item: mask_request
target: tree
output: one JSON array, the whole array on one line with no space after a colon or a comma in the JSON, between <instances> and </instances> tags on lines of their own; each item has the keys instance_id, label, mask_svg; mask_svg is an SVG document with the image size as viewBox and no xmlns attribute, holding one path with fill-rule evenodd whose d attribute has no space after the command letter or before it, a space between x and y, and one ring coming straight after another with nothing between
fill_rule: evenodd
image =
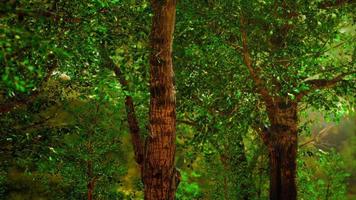
<instances>
[{"instance_id":1,"label":"tree","mask_svg":"<svg viewBox=\"0 0 356 200\"><path fill-rule=\"evenodd\" d=\"M150 100L149 123L149 135L145 140L144 147L141 137L137 118L135 112L133 101L131 96L127 95L125 101L128 122L135 154L135 159L141 168L141 175L144 186L145 199L165 200L170 199L174 199L176 190L179 183L179 173L175 168L175 151L176 147L175 143L176 121L174 75L172 57L173 36L175 23L176 0L169 0L164 2L156 1L152 1L151 4L153 11L153 15L150 39L150 46L151 50L150 61ZM126 79L120 68L116 67L103 46L101 53L106 66L113 69L122 87L128 92L128 84Z\"/></svg>"},{"instance_id":2,"label":"tree","mask_svg":"<svg viewBox=\"0 0 356 200\"><path fill-rule=\"evenodd\" d=\"M252 93L258 97L259 101L256 105L260 105L259 109L264 110L264 113L254 120L260 125L250 124L258 131L268 150L270 171L270 199L297 199L296 171L297 139L299 130L298 113L303 109L300 105L309 105L318 106L313 95L325 96L330 99L333 86L344 89L335 89L333 95L345 96L352 94L354 90L352 75L356 74L353 62L354 56L354 47L348 44L352 39L352 33L339 29L347 27L351 20L350 9L351 5L345 1L331 6L327 3L295 1L240 1L236 2L208 1L208 3L195 2L191 14L193 19L182 34L195 38L195 48L192 53L199 56L200 50L199 45L208 44L211 52L204 53L205 59L198 62L184 59L203 68L219 64L223 66L233 65L240 66L239 75L252 82ZM332 51L342 46L343 50L342 57L333 55ZM242 84L236 81L243 79L235 78L225 84ZM201 31L199 38L191 32L204 29L210 32ZM220 51L224 51L225 60L219 58ZM198 79L205 78L195 73L190 73ZM236 51L235 56L231 56L231 50ZM334 98L330 102L339 100Z\"/></svg>"},{"instance_id":3,"label":"tree","mask_svg":"<svg viewBox=\"0 0 356 200\"><path fill-rule=\"evenodd\" d=\"M170 0L163 2L157 0L151 2L154 13L151 34L150 79L150 108L149 119L150 123L149 128L150 134L146 141L146 148L144 154L147 155L143 163L143 181L145 185L145 199L163 200L174 199L175 194L178 184L178 171L174 168L175 156L175 147L176 115L175 100L174 75L172 57L173 34L175 24L176 0Z\"/></svg>"},{"instance_id":4,"label":"tree","mask_svg":"<svg viewBox=\"0 0 356 200\"><path fill-rule=\"evenodd\" d=\"M2 1L0 4L0 24L1 28L0 33L0 63L1 67L0 71L1 77L0 88L1 86L0 101L0 115L6 113L24 105L32 103L39 94L44 84L58 67L58 57L63 56L63 51L55 46L52 42L52 37L55 33L50 28L52 25L50 20L41 20L42 13L39 10L38 13L33 10L24 8L27 4L22 2L14 1ZM43 4L34 3L32 7L41 10L45 7L48 8L47 14L52 12L53 6L51 3L47 2ZM43 33L46 29L46 34Z\"/></svg>"},{"instance_id":5,"label":"tree","mask_svg":"<svg viewBox=\"0 0 356 200\"><path fill-rule=\"evenodd\" d=\"M152 5L154 13L151 35L151 46L152 50L150 62L151 66L151 97L150 120L150 135L147 139L144 147L139 135L139 128L134 111L132 98L128 96L126 102L130 127L134 136L133 139L138 163L141 164L143 181L145 185L147 199L156 199L156 194L160 195L160 199L173 199L177 184L176 177L177 172L174 167L175 143L175 94L173 82L172 49L173 36L175 21L175 1L162 2L153 0ZM49 41L60 47L69 51L72 57L66 60L61 60L61 66L76 66L72 68L65 68L65 70L81 76L71 76L83 84L92 85L93 81L86 79L88 71L95 74L98 67L97 53L101 43L110 43L110 49L114 48L112 44L116 41L122 41L122 38L112 38L116 34L126 34L124 28L118 27L114 23L123 23L122 16L120 16L121 8L137 8L134 3L127 2L122 5L115 1L97 1L84 2L91 7L87 10L84 3L61 1L54 3L42 5L37 2L6 2L6 8L3 13L6 17L6 23L11 23L11 17L22 26L22 20L25 19L25 26L31 26L30 19L34 18L35 24L39 27L37 31L43 33L43 20L53 26L51 30L60 30L48 35ZM28 103L28 98L15 103L5 104L0 112L7 112L18 105ZM2 55L2 62L11 70L7 57L16 60L14 55ZM88 193L94 189L89 184ZM102 25L98 24L98 20L106 22ZM48 77L52 75L53 71L49 71ZM34 99L39 92L35 92L33 96ZM125 89L124 78L121 82ZM27 53L32 54L31 48ZM5 39L12 39L10 35ZM88 195L89 200L93 195ZM126 24L128 29L132 27ZM114 14L110 16L106 13ZM142 4L146 4L145 0Z\"/></svg>"},{"instance_id":6,"label":"tree","mask_svg":"<svg viewBox=\"0 0 356 200\"><path fill-rule=\"evenodd\" d=\"M310 105L322 110L346 107L340 104L340 99L345 98L348 103L354 104L355 83L354 74L354 28L351 1L291 1L287 0L225 1L181 1L177 9L178 15L173 58L172 49L176 0L151 0L151 8L148 1L87 0L57 1L2 1L0 11L0 46L1 82L0 106L1 136L1 149L7 159L11 154L18 159L25 157L32 163L30 172L41 162L33 162L26 152L33 156L42 156L55 166L55 161L63 162L71 169L87 169L83 173L68 172L69 178L74 173L80 182L73 187L73 181L66 190L60 189L62 198L74 195L79 198L87 194L88 198L106 198L107 184L118 180L110 177L116 164L107 163L106 150L111 153L111 145L115 146L118 141L110 137L104 138L104 132L117 133L118 123L113 127L99 124L108 122L107 117L114 121L128 121L136 161L141 169L146 199L173 199L179 180L179 173L175 167L176 112L180 123L189 124L182 128L182 137L178 138L178 150L190 153L190 158L180 157L176 166L182 167L184 186L177 198L206 198L239 199L264 198L267 194L259 191L267 191L264 171L270 170L270 199L296 199L296 165L297 139L302 127L298 119L300 112ZM40 114L57 103L68 109L73 102L64 103L67 96L54 95L45 88L47 83L59 91L72 90L69 96L91 104L73 111L73 115L85 120L61 130L51 126L43 130L38 123L49 121ZM75 132L78 128L83 135L82 146L72 147L65 138L53 138L50 134ZM0 168L0 185L7 181L3 175L9 167L20 165L8 159ZM176 111L172 58L176 66L178 107ZM25 135L21 125L32 127L33 132ZM62 78L67 80L57 87L53 80ZM331 197L330 189L338 188L327 185L324 193ZM52 174L54 167L43 169L45 175ZM71 167L73 159L69 154L76 158L76 167ZM185 165L193 160L194 170ZM119 119L111 117L112 111L119 115ZM65 170L61 168L57 171L64 177ZM124 105L126 110L126 116L120 113ZM267 156L270 160L269 170L265 161ZM43 136L50 136L48 146ZM45 103L39 99L42 93L45 97ZM26 110L21 109L8 113L23 105ZM204 183L202 190L195 183ZM92 112L99 103L98 113ZM340 176L339 182L343 182L345 175ZM148 25L152 15L152 28ZM142 127L148 123L148 130Z\"/></svg>"},{"instance_id":7,"label":"tree","mask_svg":"<svg viewBox=\"0 0 356 200\"><path fill-rule=\"evenodd\" d=\"M71 1L44 2L35 1L13 1L1 2L0 25L6 28L1 29L1 46L0 63L5 67L0 69L2 79L0 83L1 91L0 114L6 113L24 105L30 110L32 103L38 103L38 98L41 94L44 86L50 79L62 74L69 74L72 80L80 85L75 91L81 93L83 99L90 99L98 96L99 84L93 77L97 76L100 67L98 62L97 49L101 37L106 39L108 30L122 34L122 29L118 29L115 24L120 13L127 14L121 10L131 7L133 3L126 2L122 5L115 1ZM97 161L92 155L95 150L96 143L92 141L92 137L88 136L83 143L87 144L83 150L87 150L90 158L85 157L87 172L87 181L86 185L88 200L96 196L94 190L98 177L95 167ZM89 134L95 135L96 131L90 129ZM113 82L106 79L101 79L102 81ZM104 24L98 26L100 20ZM121 40L120 36L115 41ZM76 128L70 126L71 130ZM72 164L69 159L68 164ZM63 54L68 55L64 58Z\"/></svg>"},{"instance_id":8,"label":"tree","mask_svg":"<svg viewBox=\"0 0 356 200\"><path fill-rule=\"evenodd\" d=\"M296 164L298 128L298 116L299 110L298 105L304 96L318 89L331 88L341 81L345 76L355 74L354 70L350 68L345 70L338 75L331 78L320 79L302 80L301 72L296 70L299 65L284 55L292 56L300 61L304 58L295 57L289 46L290 44L299 51L297 54L301 53L303 39L296 38L299 31L297 26L292 26L290 21L297 20L304 13L318 8L309 7L299 8L305 5L290 2L283 1L282 3L274 3L274 14L277 19L281 19L283 22L275 26L274 30L269 40L271 46L266 51L275 56L269 64L280 70L286 71L293 70L296 76L283 75L288 84L295 88L286 89L280 87L281 84L279 80L270 77L263 79L259 71L258 67L264 69L267 65L260 65L252 58L248 40L250 33L246 30L249 25L246 13L250 12L242 9L240 17L240 25L243 62L248 69L257 91L265 105L270 125L267 129L262 132L263 139L269 151L270 167L270 199L296 199L297 194L296 175ZM275 82L276 87L271 90L265 86L267 81ZM352 63L347 63L346 67L352 67ZM313 34L305 34L309 37L314 38ZM344 66L334 66L342 69ZM324 67L315 63L317 67ZM306 85L306 88L299 88ZM322 52L317 52L317 54L322 54ZM293 46L297 44L301 46ZM331 26L336 26L332 23ZM265 53L265 50L260 51ZM259 52L258 49L255 53Z\"/></svg>"}]
</instances>

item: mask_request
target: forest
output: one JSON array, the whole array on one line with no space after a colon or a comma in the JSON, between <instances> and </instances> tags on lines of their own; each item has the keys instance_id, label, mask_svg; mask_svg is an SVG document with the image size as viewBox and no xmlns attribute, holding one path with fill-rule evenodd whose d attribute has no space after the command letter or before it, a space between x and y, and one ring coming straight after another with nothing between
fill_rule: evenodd
<instances>
[{"instance_id":1,"label":"forest","mask_svg":"<svg viewBox=\"0 0 356 200\"><path fill-rule=\"evenodd\" d=\"M356 2L351 0L42 0L0 0L0 199L11 200L252 200L356 200Z\"/></svg>"}]
</instances>

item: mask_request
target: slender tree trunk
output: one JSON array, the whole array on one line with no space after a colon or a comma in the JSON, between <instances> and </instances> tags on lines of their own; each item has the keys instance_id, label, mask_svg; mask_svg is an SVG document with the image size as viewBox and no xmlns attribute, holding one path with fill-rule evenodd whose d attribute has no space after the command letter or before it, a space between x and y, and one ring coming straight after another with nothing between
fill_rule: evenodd
<instances>
[{"instance_id":1,"label":"slender tree trunk","mask_svg":"<svg viewBox=\"0 0 356 200\"><path fill-rule=\"evenodd\" d=\"M297 196L296 177L296 166L297 144L297 103L291 103L287 104L283 103L279 103L272 112L269 113L269 117L271 122L271 126L269 132L268 144L270 168L270 200L296 200Z\"/></svg>"},{"instance_id":2,"label":"slender tree trunk","mask_svg":"<svg viewBox=\"0 0 356 200\"><path fill-rule=\"evenodd\" d=\"M142 168L142 174L144 186L145 200L170 200L174 199L177 186L177 178L178 174L174 166L176 145L175 147L176 125L175 94L174 81L174 76L172 60L172 48L174 27L175 25L176 0L151 0L154 15L151 32L150 81L150 99L149 126L150 134L146 140L144 155L145 159Z\"/></svg>"},{"instance_id":3,"label":"slender tree trunk","mask_svg":"<svg viewBox=\"0 0 356 200\"><path fill-rule=\"evenodd\" d=\"M330 195L330 182L328 182L327 187L326 193L325 200L328 200Z\"/></svg>"},{"instance_id":4,"label":"slender tree trunk","mask_svg":"<svg viewBox=\"0 0 356 200\"><path fill-rule=\"evenodd\" d=\"M238 133L232 134L228 133L226 137L227 137L226 145L224 147L224 152L220 154L220 159L225 171L229 173L224 174L224 199L231 199L230 196L234 199L248 200L251 196L251 192L254 188L250 181L251 175L250 171L248 168L248 163L245 151L245 148L242 135ZM233 127L228 126L229 129Z\"/></svg>"},{"instance_id":5,"label":"slender tree trunk","mask_svg":"<svg viewBox=\"0 0 356 200\"><path fill-rule=\"evenodd\" d=\"M248 168L248 163L245 151L245 147L242 135L237 133L236 135L235 144L235 151L237 148L238 152L233 153L235 154L235 158L231 160L233 162L231 163L233 167L235 172L239 177L243 177L242 180L236 182L235 184L240 186L238 187L239 191L241 191L241 196L238 198L242 198L242 200L249 200L250 198L253 185L250 181L251 175L250 171Z\"/></svg>"},{"instance_id":6,"label":"slender tree trunk","mask_svg":"<svg viewBox=\"0 0 356 200\"><path fill-rule=\"evenodd\" d=\"M243 200L247 200L250 199L251 193L249 192L253 190L253 184L251 184L250 180L251 176L250 171L248 168L248 163L245 152L245 148L241 134L237 133L232 137L234 138L230 138L231 142L230 145L229 150L232 155L230 156L228 162L229 160L230 170L234 173L236 177L239 177L239 179L234 179L233 178L232 183L234 186L234 190L236 191L235 195L239 195L235 197L235 198Z\"/></svg>"},{"instance_id":7,"label":"slender tree trunk","mask_svg":"<svg viewBox=\"0 0 356 200\"><path fill-rule=\"evenodd\" d=\"M88 200L92 200L93 198L94 190L97 177L95 176L94 171L94 167L93 162L95 162L91 159L90 158L87 162L87 177L88 181L87 186L87 198ZM87 146L88 155L89 157L93 157L94 149L93 145L92 138L95 132L94 129L94 127L91 127L90 131L88 133L88 137L86 146ZM93 121L93 125L96 126L98 122L98 121L97 117L99 112L99 108L100 104L97 103L96 105L95 116Z\"/></svg>"},{"instance_id":8,"label":"slender tree trunk","mask_svg":"<svg viewBox=\"0 0 356 200\"><path fill-rule=\"evenodd\" d=\"M95 179L93 175L93 164L91 160L90 160L88 161L87 162L87 175L89 179L88 183L87 184L87 199L89 200L93 200L93 196L95 185Z\"/></svg>"},{"instance_id":9,"label":"slender tree trunk","mask_svg":"<svg viewBox=\"0 0 356 200\"><path fill-rule=\"evenodd\" d=\"M228 200L229 198L229 193L228 176L230 174L226 173L224 176L224 200ZM226 155L226 153L222 153L221 155L220 153L220 160L223 166L225 171L227 171L231 170L228 163L228 159L229 159Z\"/></svg>"},{"instance_id":10,"label":"slender tree trunk","mask_svg":"<svg viewBox=\"0 0 356 200\"><path fill-rule=\"evenodd\" d=\"M93 159L92 161L91 159L87 161L87 177L88 181L87 186L87 198L88 200L92 200L93 198L94 191L96 179L94 173ZM93 151L93 145L90 139L89 140L87 144L87 149L90 157L92 157ZM89 133L89 139L91 136L92 137L93 132L90 131ZM96 123L96 118L94 121L95 125Z\"/></svg>"}]
</instances>

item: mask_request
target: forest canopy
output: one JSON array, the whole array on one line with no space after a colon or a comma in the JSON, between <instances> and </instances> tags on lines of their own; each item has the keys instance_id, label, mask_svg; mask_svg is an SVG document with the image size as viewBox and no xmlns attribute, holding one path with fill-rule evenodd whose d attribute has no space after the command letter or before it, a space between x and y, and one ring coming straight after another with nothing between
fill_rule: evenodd
<instances>
[{"instance_id":1,"label":"forest canopy","mask_svg":"<svg viewBox=\"0 0 356 200\"><path fill-rule=\"evenodd\" d=\"M17 200L97 199L196 200L202 199L231 200L301 200L305 199L350 200L356 197L355 149L356 145L355 105L356 83L356 27L355 23L356 3L350 0L236 0L232 1L222 0L139 0L1 0L0 8L0 199Z\"/></svg>"}]
</instances>

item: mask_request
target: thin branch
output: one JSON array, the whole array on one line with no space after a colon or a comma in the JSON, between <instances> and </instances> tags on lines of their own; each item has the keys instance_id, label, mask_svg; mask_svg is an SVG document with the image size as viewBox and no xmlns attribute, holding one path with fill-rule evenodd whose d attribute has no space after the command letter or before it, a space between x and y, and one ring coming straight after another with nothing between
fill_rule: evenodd
<instances>
[{"instance_id":1,"label":"thin branch","mask_svg":"<svg viewBox=\"0 0 356 200\"><path fill-rule=\"evenodd\" d=\"M252 123L252 125L251 126L254 131L258 134L262 141L267 147L269 143L270 132L269 128L261 124L257 123Z\"/></svg>"},{"instance_id":2,"label":"thin branch","mask_svg":"<svg viewBox=\"0 0 356 200\"><path fill-rule=\"evenodd\" d=\"M216 108L212 107L208 107L207 110L209 114L214 115L218 114L219 115L223 117L230 117L235 114L235 113L240 107L237 103L234 107L228 110L220 110ZM197 96L193 94L191 97L191 100L195 101L197 103L202 105L206 102L203 101Z\"/></svg>"},{"instance_id":3,"label":"thin branch","mask_svg":"<svg viewBox=\"0 0 356 200\"><path fill-rule=\"evenodd\" d=\"M54 21L58 21L62 20L65 22L78 23L82 21L84 19L80 18L71 18L65 17L65 13L58 13L46 10L34 9L30 9L16 8L14 9L9 9L1 10L1 13L0 18L6 17L9 14L13 14L17 15L20 20L27 16L30 17L40 17L50 19Z\"/></svg>"},{"instance_id":4,"label":"thin branch","mask_svg":"<svg viewBox=\"0 0 356 200\"><path fill-rule=\"evenodd\" d=\"M308 84L310 87L310 89L300 93L296 96L297 101L300 101L303 97L311 92L316 90L319 89L331 88L335 86L338 83L343 80L343 78L349 75L354 74L356 73L356 71L352 71L348 72L342 73L332 79L329 80L325 79L316 79L305 81L304 83Z\"/></svg>"},{"instance_id":5,"label":"thin branch","mask_svg":"<svg viewBox=\"0 0 356 200\"><path fill-rule=\"evenodd\" d=\"M80 23L86 21L96 14L101 13L105 14L106 13L110 11L107 9L101 9L94 12L89 16L85 18L83 17L68 17L66 13L62 12L55 12L47 10L33 9L14 8L16 9L9 9L1 10L0 8L0 19L7 16L9 14L13 14L17 15L20 20L25 17L29 17L44 18L49 19L56 22L61 21L68 23Z\"/></svg>"},{"instance_id":6,"label":"thin branch","mask_svg":"<svg viewBox=\"0 0 356 200\"><path fill-rule=\"evenodd\" d=\"M25 132L26 131L29 129L37 129L49 127L50 126L43 126L46 125L50 120L55 119L55 118L57 115L57 110L58 110L57 108L53 115L43 118L41 120L33 122L32 124L22 127L16 128L13 130Z\"/></svg>"},{"instance_id":7,"label":"thin branch","mask_svg":"<svg viewBox=\"0 0 356 200\"><path fill-rule=\"evenodd\" d=\"M304 56L305 58L309 57L313 57L317 58L324 54L325 53L331 50L339 47L345 44L346 43L354 41L352 40L348 40L341 42L340 43L325 49L324 49L326 46L328 42L328 40L327 40L320 49L321 49L320 51L309 53Z\"/></svg>"},{"instance_id":8,"label":"thin branch","mask_svg":"<svg viewBox=\"0 0 356 200\"><path fill-rule=\"evenodd\" d=\"M197 125L198 124L194 121L183 119L178 119L176 120L178 124L179 123L191 126L193 127Z\"/></svg>"},{"instance_id":9,"label":"thin branch","mask_svg":"<svg viewBox=\"0 0 356 200\"><path fill-rule=\"evenodd\" d=\"M319 4L319 8L324 9L331 8L335 8L343 6L349 4L353 4L356 2L353 0L327 0Z\"/></svg>"},{"instance_id":10,"label":"thin branch","mask_svg":"<svg viewBox=\"0 0 356 200\"><path fill-rule=\"evenodd\" d=\"M308 144L317 142L317 141L322 135L326 133L333 127L335 126L328 126L326 127L320 131L319 132L318 134L311 139L302 144L299 145L299 148L304 146Z\"/></svg>"},{"instance_id":11,"label":"thin branch","mask_svg":"<svg viewBox=\"0 0 356 200\"><path fill-rule=\"evenodd\" d=\"M243 53L243 47L240 46L232 42L226 41L226 44L233 48L234 49L238 52L241 53Z\"/></svg>"}]
</instances>

